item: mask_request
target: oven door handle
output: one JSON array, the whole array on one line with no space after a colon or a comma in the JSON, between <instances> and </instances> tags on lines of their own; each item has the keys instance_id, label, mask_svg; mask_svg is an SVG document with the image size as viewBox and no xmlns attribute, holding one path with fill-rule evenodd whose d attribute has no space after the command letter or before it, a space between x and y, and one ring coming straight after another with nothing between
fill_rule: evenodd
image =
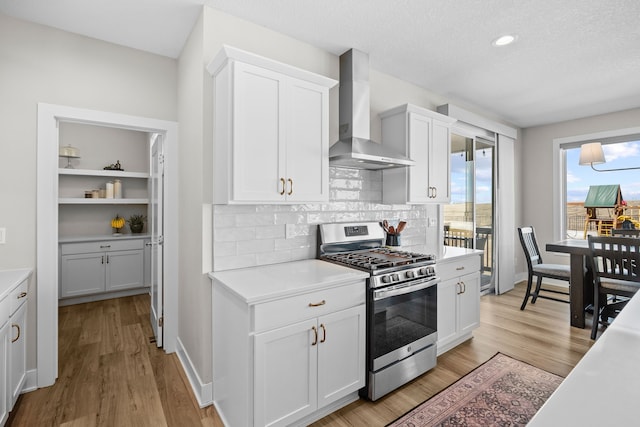
<instances>
[{"instance_id":1,"label":"oven door handle","mask_svg":"<svg viewBox=\"0 0 640 427\"><path fill-rule=\"evenodd\" d=\"M440 282L440 278L431 278L429 279L423 279L417 283L413 281L409 283L401 285L393 286L373 291L373 300L375 301L391 297L405 294L421 290L429 287L435 285Z\"/></svg>"}]
</instances>

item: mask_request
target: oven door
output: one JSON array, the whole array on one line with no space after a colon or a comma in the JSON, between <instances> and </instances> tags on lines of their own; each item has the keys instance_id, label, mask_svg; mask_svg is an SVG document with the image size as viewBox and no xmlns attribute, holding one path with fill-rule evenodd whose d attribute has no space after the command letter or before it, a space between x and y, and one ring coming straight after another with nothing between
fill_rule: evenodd
<instances>
[{"instance_id":1,"label":"oven door","mask_svg":"<svg viewBox=\"0 0 640 427\"><path fill-rule=\"evenodd\" d=\"M437 283L441 280L432 277L407 282L382 288L372 289L370 295L371 300L369 316L369 370L374 372L416 353L431 345L435 345L437 338Z\"/></svg>"}]
</instances>

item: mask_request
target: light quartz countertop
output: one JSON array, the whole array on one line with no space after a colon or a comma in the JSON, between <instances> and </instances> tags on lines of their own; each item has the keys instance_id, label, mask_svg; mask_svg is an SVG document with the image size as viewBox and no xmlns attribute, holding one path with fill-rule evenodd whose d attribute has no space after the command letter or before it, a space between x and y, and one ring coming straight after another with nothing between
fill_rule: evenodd
<instances>
[{"instance_id":1,"label":"light quartz countertop","mask_svg":"<svg viewBox=\"0 0 640 427\"><path fill-rule=\"evenodd\" d=\"M104 241L120 240L143 239L150 238L149 234L138 233L140 234L123 234L119 236L109 235L82 236L65 237L59 238L59 243L76 243L81 242Z\"/></svg>"},{"instance_id":2,"label":"light quartz countertop","mask_svg":"<svg viewBox=\"0 0 640 427\"><path fill-rule=\"evenodd\" d=\"M640 352L640 293L637 293L579 362L531 420L528 426L585 426L589 425L624 426L638 425L638 402L640 402L640 371L638 367L638 356Z\"/></svg>"},{"instance_id":3,"label":"light quartz countertop","mask_svg":"<svg viewBox=\"0 0 640 427\"><path fill-rule=\"evenodd\" d=\"M25 280L29 278L32 274L32 270L24 268L22 269L4 270L0 270L0 300L10 293L10 291Z\"/></svg>"},{"instance_id":4,"label":"light quartz countertop","mask_svg":"<svg viewBox=\"0 0 640 427\"><path fill-rule=\"evenodd\" d=\"M247 304L255 304L286 296L291 296L350 283L360 280L364 280L370 275L362 271L315 259L311 259L285 263L209 273L209 277L223 285Z\"/></svg>"},{"instance_id":5,"label":"light quartz countertop","mask_svg":"<svg viewBox=\"0 0 640 427\"><path fill-rule=\"evenodd\" d=\"M437 261L445 261L461 257L484 254L482 250L450 246L444 246L442 256Z\"/></svg>"}]
</instances>

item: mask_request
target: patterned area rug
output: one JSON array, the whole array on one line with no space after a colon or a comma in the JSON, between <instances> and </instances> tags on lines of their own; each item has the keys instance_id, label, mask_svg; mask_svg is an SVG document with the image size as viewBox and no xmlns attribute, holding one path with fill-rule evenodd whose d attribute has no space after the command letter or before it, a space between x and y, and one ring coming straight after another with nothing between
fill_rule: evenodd
<instances>
[{"instance_id":1,"label":"patterned area rug","mask_svg":"<svg viewBox=\"0 0 640 427\"><path fill-rule=\"evenodd\" d=\"M446 426L525 426L528 422L561 382L563 378L509 357L498 352L489 360L450 386L388 425L393 427Z\"/></svg>"}]
</instances>

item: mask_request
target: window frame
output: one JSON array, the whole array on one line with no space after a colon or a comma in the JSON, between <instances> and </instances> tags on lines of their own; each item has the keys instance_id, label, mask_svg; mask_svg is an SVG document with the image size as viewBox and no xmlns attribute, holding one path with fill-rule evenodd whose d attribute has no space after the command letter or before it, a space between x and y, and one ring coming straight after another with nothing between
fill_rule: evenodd
<instances>
[{"instance_id":1,"label":"window frame","mask_svg":"<svg viewBox=\"0 0 640 427\"><path fill-rule=\"evenodd\" d=\"M562 240L566 239L566 192L567 188L566 177L567 170L566 163L566 149L576 148L585 143L594 142L600 142L604 145L606 144L628 142L640 140L640 127L634 127L600 132L553 139L553 166L553 236L554 240Z\"/></svg>"}]
</instances>

